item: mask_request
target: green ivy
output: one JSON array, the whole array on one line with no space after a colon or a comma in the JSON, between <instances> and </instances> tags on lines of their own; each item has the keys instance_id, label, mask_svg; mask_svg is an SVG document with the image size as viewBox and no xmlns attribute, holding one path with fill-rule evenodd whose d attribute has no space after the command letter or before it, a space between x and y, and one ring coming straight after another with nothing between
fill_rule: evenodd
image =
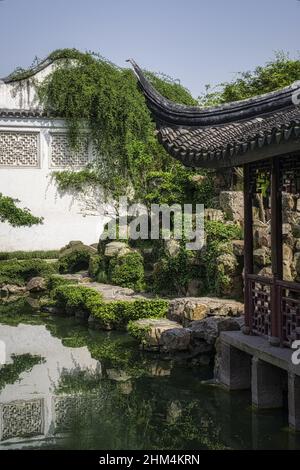
<instances>
[{"instance_id":1,"label":"green ivy","mask_svg":"<svg viewBox=\"0 0 300 470\"><path fill-rule=\"evenodd\" d=\"M66 171L53 173L59 188L63 191L84 191L87 185L103 187L106 197L112 196L116 199L125 192L136 200L144 201L151 190L147 188L151 181L151 172L167 172L176 176L181 171L185 180L189 181L189 175L196 173L192 170L185 170L182 165L172 159L156 139L154 131L155 127L143 96L138 89L136 77L131 69L119 68L98 54L92 53L84 53L74 50L62 50L51 53L50 60L61 59L56 68L38 87L39 98L50 115L63 117L68 124L70 141L73 148L77 147L82 130L88 131L98 157L93 164L78 172ZM196 105L197 101L191 95L180 83L164 75L145 72L157 90L170 100L189 105ZM174 187L179 186L175 180Z\"/></svg>"}]
</instances>

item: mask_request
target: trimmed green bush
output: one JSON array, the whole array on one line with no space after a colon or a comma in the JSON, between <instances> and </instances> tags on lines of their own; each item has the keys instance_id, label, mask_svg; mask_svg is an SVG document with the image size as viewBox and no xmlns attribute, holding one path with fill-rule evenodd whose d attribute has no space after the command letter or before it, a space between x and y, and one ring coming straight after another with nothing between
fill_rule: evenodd
<instances>
[{"instance_id":1,"label":"trimmed green bush","mask_svg":"<svg viewBox=\"0 0 300 470\"><path fill-rule=\"evenodd\" d=\"M73 279L66 279L58 274L56 274L50 276L47 281L47 287L49 291L54 291L56 288L61 286L73 284L74 285L78 284L78 281Z\"/></svg>"},{"instance_id":2,"label":"trimmed green bush","mask_svg":"<svg viewBox=\"0 0 300 470\"><path fill-rule=\"evenodd\" d=\"M50 275L58 272L58 263L47 263L46 261L38 259L26 260L18 260L14 259L12 260L2 261L0 264L0 285L9 284L19 285L23 285L30 279L37 276L46 277Z\"/></svg>"},{"instance_id":3,"label":"trimmed green bush","mask_svg":"<svg viewBox=\"0 0 300 470\"><path fill-rule=\"evenodd\" d=\"M0 261L14 259L22 260L31 259L58 259L59 255L59 251L57 250L50 250L46 251L24 251L4 252L0 252Z\"/></svg>"},{"instance_id":4,"label":"trimmed green bush","mask_svg":"<svg viewBox=\"0 0 300 470\"><path fill-rule=\"evenodd\" d=\"M84 286L72 285L61 285L52 292L52 296L55 301L57 306L65 313L69 315L74 315L79 312L86 314L88 316L91 312L94 309L102 304L103 300L101 293L89 288Z\"/></svg>"},{"instance_id":5,"label":"trimmed green bush","mask_svg":"<svg viewBox=\"0 0 300 470\"><path fill-rule=\"evenodd\" d=\"M83 269L88 269L91 255L87 249L78 247L79 248L70 248L70 252L64 255L59 258L59 265L60 263L59 271L62 273L72 273L77 272Z\"/></svg>"},{"instance_id":6,"label":"trimmed green bush","mask_svg":"<svg viewBox=\"0 0 300 470\"><path fill-rule=\"evenodd\" d=\"M112 283L123 287L127 287L135 290L136 291L141 291L145 287L144 276L144 271L143 258L141 254L137 252L133 252L125 255L121 257L117 257L113 258L110 262L109 269L109 278Z\"/></svg>"},{"instance_id":7,"label":"trimmed green bush","mask_svg":"<svg viewBox=\"0 0 300 470\"><path fill-rule=\"evenodd\" d=\"M150 300L138 299L133 301L115 301L104 303L94 307L91 311L91 313L95 319L99 321L99 324L103 326L103 328L108 328L124 329L130 321L146 318L160 318L166 316L168 308L168 301L160 299Z\"/></svg>"}]
</instances>

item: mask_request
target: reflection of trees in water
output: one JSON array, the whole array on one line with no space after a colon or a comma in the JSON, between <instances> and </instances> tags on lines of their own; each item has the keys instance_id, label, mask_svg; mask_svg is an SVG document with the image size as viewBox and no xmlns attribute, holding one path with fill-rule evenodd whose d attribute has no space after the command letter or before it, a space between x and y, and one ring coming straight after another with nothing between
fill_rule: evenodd
<instances>
[{"instance_id":1,"label":"reflection of trees in water","mask_svg":"<svg viewBox=\"0 0 300 470\"><path fill-rule=\"evenodd\" d=\"M182 399L178 398L180 391L176 387L175 383L173 387L167 386L166 378L152 379L136 379L128 381L132 386L129 393L124 390L124 382L116 382L94 376L95 380L93 384L91 373L81 375L81 383L78 382L78 372L74 374L73 391L72 387L72 374L62 380L62 389L68 384L67 390L74 395L73 405L64 407L64 431L68 430L68 435L64 442L64 447L68 448L125 449L167 449L222 448L221 439L221 429L216 418L211 415L211 409L205 409L206 403L192 397L188 390L184 391ZM88 389L90 393L80 394L80 391ZM71 399L62 394L59 399ZM75 396L81 400L75 405ZM86 387L81 384L87 378Z\"/></svg>"},{"instance_id":2,"label":"reflection of trees in water","mask_svg":"<svg viewBox=\"0 0 300 470\"><path fill-rule=\"evenodd\" d=\"M35 365L43 362L43 358L40 356L34 356L30 354L25 354L21 355L12 355L11 358L13 362L12 363L3 365L0 369L0 392L7 384L14 384L19 378L21 374L25 372L29 372Z\"/></svg>"}]
</instances>

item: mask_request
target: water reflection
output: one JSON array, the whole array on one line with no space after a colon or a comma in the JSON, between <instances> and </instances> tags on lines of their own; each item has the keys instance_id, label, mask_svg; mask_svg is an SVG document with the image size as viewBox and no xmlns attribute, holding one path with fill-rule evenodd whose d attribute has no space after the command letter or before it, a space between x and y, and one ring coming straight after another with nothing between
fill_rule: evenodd
<instances>
[{"instance_id":1,"label":"water reflection","mask_svg":"<svg viewBox=\"0 0 300 470\"><path fill-rule=\"evenodd\" d=\"M135 343L124 334L92 332L72 319L50 319L44 319L43 325L0 325L0 338L6 342L9 364L0 370L0 448L45 447L49 448L88 449L193 449L300 448L300 437L286 431L287 419L285 412L256 413L251 410L249 392L230 394L212 386L204 385L200 381L211 378L211 369L160 361L153 356L143 356L138 350Z\"/></svg>"}]
</instances>

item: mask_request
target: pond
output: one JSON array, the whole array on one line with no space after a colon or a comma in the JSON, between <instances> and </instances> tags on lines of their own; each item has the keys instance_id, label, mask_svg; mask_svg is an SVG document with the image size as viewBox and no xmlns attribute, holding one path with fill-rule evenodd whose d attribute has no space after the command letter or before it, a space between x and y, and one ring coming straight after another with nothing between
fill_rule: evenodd
<instances>
[{"instance_id":1,"label":"pond","mask_svg":"<svg viewBox=\"0 0 300 470\"><path fill-rule=\"evenodd\" d=\"M228 393L217 387L204 382L212 378L212 366L192 366L186 363L164 361L154 355L140 352L136 342L125 333L92 331L73 318L43 316L22 311L22 306L11 305L0 309L0 338L6 344L6 364L0 367L0 449L21 448L125 450L142 449L300 449L300 436L288 431L286 410L259 413L252 409L249 392Z\"/></svg>"}]
</instances>

